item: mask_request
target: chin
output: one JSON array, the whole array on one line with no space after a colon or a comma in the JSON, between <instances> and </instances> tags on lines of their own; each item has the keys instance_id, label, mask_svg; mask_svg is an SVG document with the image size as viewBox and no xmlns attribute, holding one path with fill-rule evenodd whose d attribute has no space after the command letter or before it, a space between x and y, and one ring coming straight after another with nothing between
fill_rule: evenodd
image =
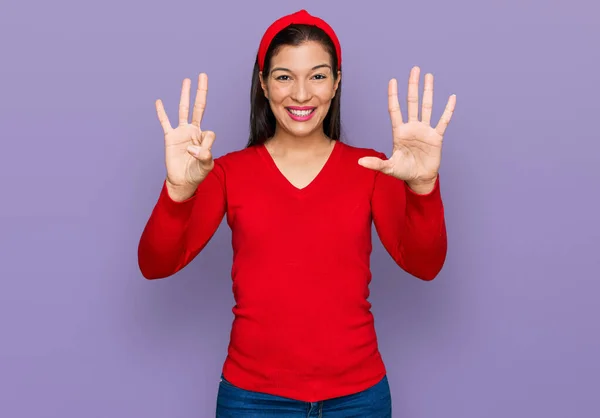
<instances>
[{"instance_id":1,"label":"chin","mask_svg":"<svg viewBox=\"0 0 600 418\"><path fill-rule=\"evenodd\" d=\"M309 136L315 132L319 126L320 125L315 125L311 124L309 127L308 125L297 127L299 126L286 126L286 127L288 131L289 132L295 136L300 137L305 137Z\"/></svg>"}]
</instances>

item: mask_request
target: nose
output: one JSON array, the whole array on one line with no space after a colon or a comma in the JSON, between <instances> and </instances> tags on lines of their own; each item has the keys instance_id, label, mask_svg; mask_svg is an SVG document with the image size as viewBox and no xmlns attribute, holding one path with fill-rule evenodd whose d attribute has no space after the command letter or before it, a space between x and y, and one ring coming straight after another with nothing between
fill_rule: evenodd
<instances>
[{"instance_id":1,"label":"nose","mask_svg":"<svg viewBox=\"0 0 600 418\"><path fill-rule=\"evenodd\" d=\"M306 81L302 80L303 79L298 79L294 84L292 92L292 98L299 103L307 102L310 98L310 93L309 86L306 85Z\"/></svg>"}]
</instances>

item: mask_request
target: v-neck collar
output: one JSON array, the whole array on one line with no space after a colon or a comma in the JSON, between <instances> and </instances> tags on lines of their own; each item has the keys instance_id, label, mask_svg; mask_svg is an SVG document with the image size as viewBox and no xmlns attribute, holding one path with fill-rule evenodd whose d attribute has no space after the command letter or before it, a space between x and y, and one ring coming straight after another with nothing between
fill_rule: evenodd
<instances>
[{"instance_id":1,"label":"v-neck collar","mask_svg":"<svg viewBox=\"0 0 600 418\"><path fill-rule=\"evenodd\" d=\"M328 174L334 167L338 159L342 146L339 140L335 140L333 147L324 165L310 183L303 188L299 188L292 184L284 174L282 173L264 144L257 145L257 151L265 161L274 174L278 181L285 188L296 194L305 194L319 186L328 175Z\"/></svg>"}]
</instances>

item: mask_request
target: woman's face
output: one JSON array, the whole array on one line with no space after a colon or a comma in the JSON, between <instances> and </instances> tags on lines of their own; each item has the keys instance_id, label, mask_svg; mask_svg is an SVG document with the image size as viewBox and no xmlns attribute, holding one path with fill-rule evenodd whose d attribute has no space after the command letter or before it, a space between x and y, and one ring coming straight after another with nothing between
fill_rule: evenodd
<instances>
[{"instance_id":1,"label":"woman's face","mask_svg":"<svg viewBox=\"0 0 600 418\"><path fill-rule=\"evenodd\" d=\"M331 58L328 52L320 43L311 41L298 46L287 46L281 47L271 60L271 71L265 82L261 76L261 82L263 90L277 121L278 127L295 136L301 137L310 135L317 131L322 132L322 125L340 81L339 72L336 80L331 65Z\"/></svg>"}]
</instances>

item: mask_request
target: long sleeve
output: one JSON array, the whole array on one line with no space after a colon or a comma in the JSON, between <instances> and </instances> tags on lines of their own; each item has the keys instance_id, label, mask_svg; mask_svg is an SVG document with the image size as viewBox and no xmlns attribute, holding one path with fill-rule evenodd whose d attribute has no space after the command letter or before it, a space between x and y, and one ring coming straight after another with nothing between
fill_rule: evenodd
<instances>
[{"instance_id":1,"label":"long sleeve","mask_svg":"<svg viewBox=\"0 0 600 418\"><path fill-rule=\"evenodd\" d=\"M410 274L422 280L433 280L441 270L445 262L447 251L447 239L444 210L440 191L439 176L434 188L430 193L423 195L417 194L408 187L406 183L383 173L377 173L372 198L372 208L373 220L378 234L386 250L400 267Z\"/></svg>"},{"instance_id":2,"label":"long sleeve","mask_svg":"<svg viewBox=\"0 0 600 418\"><path fill-rule=\"evenodd\" d=\"M182 202L171 200L164 182L155 206L142 233L138 247L138 262L141 273L146 279L155 279L164 278L174 274L183 268L193 260L208 243L218 228L226 212L225 176L223 169L216 159L214 168L199 186L193 196Z\"/></svg>"}]
</instances>

